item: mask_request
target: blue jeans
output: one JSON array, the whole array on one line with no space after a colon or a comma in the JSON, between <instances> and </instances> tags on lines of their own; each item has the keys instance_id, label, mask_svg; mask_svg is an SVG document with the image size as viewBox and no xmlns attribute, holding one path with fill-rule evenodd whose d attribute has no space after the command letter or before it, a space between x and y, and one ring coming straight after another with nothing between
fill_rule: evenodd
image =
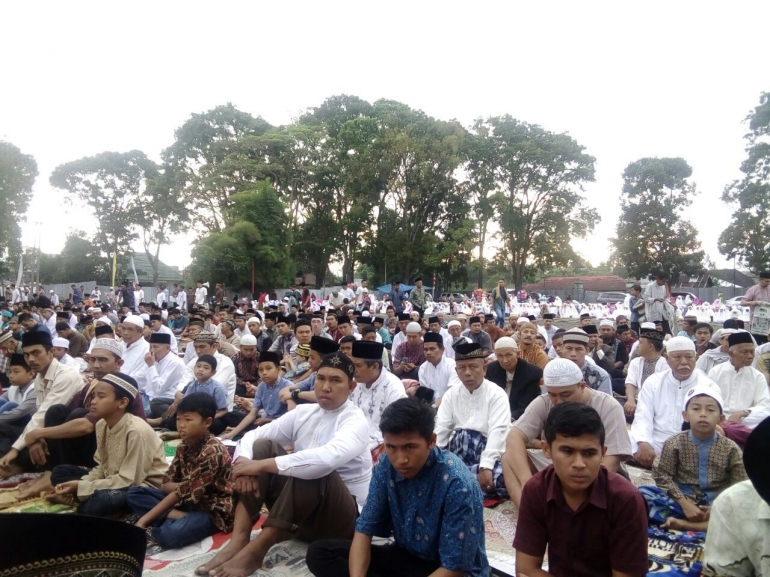
<instances>
[{"instance_id":1,"label":"blue jeans","mask_svg":"<svg viewBox=\"0 0 770 577\"><path fill-rule=\"evenodd\" d=\"M18 407L18 404L14 402L3 400L5 399L0 399L0 413L6 412Z\"/></svg>"},{"instance_id":2,"label":"blue jeans","mask_svg":"<svg viewBox=\"0 0 770 577\"><path fill-rule=\"evenodd\" d=\"M144 413L147 418L150 418L152 414L149 396L144 393L145 392L140 391L139 392L142 400Z\"/></svg>"},{"instance_id":3,"label":"blue jeans","mask_svg":"<svg viewBox=\"0 0 770 577\"><path fill-rule=\"evenodd\" d=\"M107 517L115 514L124 512L126 508L126 499L127 489L103 489L94 491L91 497L78 505L77 513L92 516ZM55 486L62 483L80 479L90 472L85 468L67 464L55 466L51 473L51 483Z\"/></svg>"},{"instance_id":4,"label":"blue jeans","mask_svg":"<svg viewBox=\"0 0 770 577\"><path fill-rule=\"evenodd\" d=\"M151 531L154 538L161 547L170 549L183 547L199 541L218 532L218 528L214 525L209 514L204 511L183 507L179 508L186 512L186 515L178 519L169 519L164 515L156 520ZM157 488L133 486L128 489L126 500L129 507L135 515L143 516L160 503L167 495Z\"/></svg>"},{"instance_id":5,"label":"blue jeans","mask_svg":"<svg viewBox=\"0 0 770 577\"><path fill-rule=\"evenodd\" d=\"M496 315L495 324L500 328L505 328L505 306L501 306L495 303L494 310Z\"/></svg>"}]
</instances>

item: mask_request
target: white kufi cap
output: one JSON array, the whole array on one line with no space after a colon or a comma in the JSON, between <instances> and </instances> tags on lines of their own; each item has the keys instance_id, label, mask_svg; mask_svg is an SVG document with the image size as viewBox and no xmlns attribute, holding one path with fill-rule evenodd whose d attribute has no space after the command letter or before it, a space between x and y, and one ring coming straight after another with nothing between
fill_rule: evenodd
<instances>
[{"instance_id":1,"label":"white kufi cap","mask_svg":"<svg viewBox=\"0 0 770 577\"><path fill-rule=\"evenodd\" d=\"M67 339L58 337L53 339L52 340L52 347L62 348L67 349L69 349L69 342Z\"/></svg>"},{"instance_id":2,"label":"white kufi cap","mask_svg":"<svg viewBox=\"0 0 770 577\"><path fill-rule=\"evenodd\" d=\"M495 351L508 348L518 350L518 346L516 342L513 338L509 337L501 337L496 341L495 346Z\"/></svg>"},{"instance_id":3,"label":"white kufi cap","mask_svg":"<svg viewBox=\"0 0 770 577\"><path fill-rule=\"evenodd\" d=\"M684 351L690 351L695 352L695 343L688 337L681 337L677 336L672 338L665 342L665 348L668 353Z\"/></svg>"},{"instance_id":4,"label":"white kufi cap","mask_svg":"<svg viewBox=\"0 0 770 577\"><path fill-rule=\"evenodd\" d=\"M549 388L554 387L561 387L572 386L577 384L584 380L583 373L576 363L567 359L557 358L550 361L544 368L543 373L544 385Z\"/></svg>"}]
</instances>

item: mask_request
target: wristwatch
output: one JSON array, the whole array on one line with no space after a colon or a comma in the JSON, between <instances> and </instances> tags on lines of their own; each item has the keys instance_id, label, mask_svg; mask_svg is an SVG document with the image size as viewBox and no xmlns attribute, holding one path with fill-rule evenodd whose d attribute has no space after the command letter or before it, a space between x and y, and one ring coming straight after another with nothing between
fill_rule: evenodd
<instances>
[{"instance_id":1,"label":"wristwatch","mask_svg":"<svg viewBox=\"0 0 770 577\"><path fill-rule=\"evenodd\" d=\"M291 397L293 401L297 402L299 399L299 395L301 391L299 389L295 389L291 391Z\"/></svg>"}]
</instances>

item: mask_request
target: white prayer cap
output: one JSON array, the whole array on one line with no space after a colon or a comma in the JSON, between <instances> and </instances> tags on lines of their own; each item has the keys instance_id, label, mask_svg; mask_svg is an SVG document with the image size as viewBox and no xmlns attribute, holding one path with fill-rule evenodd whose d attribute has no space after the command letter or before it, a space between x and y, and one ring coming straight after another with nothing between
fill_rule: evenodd
<instances>
[{"instance_id":1,"label":"white prayer cap","mask_svg":"<svg viewBox=\"0 0 770 577\"><path fill-rule=\"evenodd\" d=\"M406 329L406 333L421 333L422 329L422 327L416 322L411 322L407 325Z\"/></svg>"},{"instance_id":2,"label":"white prayer cap","mask_svg":"<svg viewBox=\"0 0 770 577\"><path fill-rule=\"evenodd\" d=\"M656 326L654 322L645 322L640 325L640 329L646 329L655 330Z\"/></svg>"},{"instance_id":3,"label":"white prayer cap","mask_svg":"<svg viewBox=\"0 0 770 577\"><path fill-rule=\"evenodd\" d=\"M600 322L600 327L605 326L613 327L614 329L614 324L613 320L609 319L602 319Z\"/></svg>"},{"instance_id":4,"label":"white prayer cap","mask_svg":"<svg viewBox=\"0 0 770 577\"><path fill-rule=\"evenodd\" d=\"M96 324L106 324L111 326L113 324L111 320L106 316L103 316L95 320Z\"/></svg>"},{"instance_id":5,"label":"white prayer cap","mask_svg":"<svg viewBox=\"0 0 770 577\"><path fill-rule=\"evenodd\" d=\"M517 324L521 324L530 322L528 317L526 316L522 316L518 318L517 323Z\"/></svg>"},{"instance_id":6,"label":"white prayer cap","mask_svg":"<svg viewBox=\"0 0 770 577\"><path fill-rule=\"evenodd\" d=\"M69 342L67 339L58 337L53 339L52 340L52 347L62 348L69 349Z\"/></svg>"},{"instance_id":7,"label":"white prayer cap","mask_svg":"<svg viewBox=\"0 0 770 577\"><path fill-rule=\"evenodd\" d=\"M141 313L143 314L139 315L142 320L146 320L149 321L150 319L150 315L147 313Z\"/></svg>"},{"instance_id":8,"label":"white prayer cap","mask_svg":"<svg viewBox=\"0 0 770 577\"><path fill-rule=\"evenodd\" d=\"M576 363L567 359L557 358L550 361L543 370L543 376L544 384L547 388L556 387L563 387L576 385L584 380L583 373Z\"/></svg>"},{"instance_id":9,"label":"white prayer cap","mask_svg":"<svg viewBox=\"0 0 770 577\"><path fill-rule=\"evenodd\" d=\"M123 320L123 324L129 323L134 325L142 329L145 327L143 319L137 315L129 315ZM149 321L149 314L148 319Z\"/></svg>"},{"instance_id":10,"label":"white prayer cap","mask_svg":"<svg viewBox=\"0 0 770 577\"><path fill-rule=\"evenodd\" d=\"M54 294L55 290L54 292L54 289L52 289L48 292L51 294Z\"/></svg>"},{"instance_id":11,"label":"white prayer cap","mask_svg":"<svg viewBox=\"0 0 770 577\"><path fill-rule=\"evenodd\" d=\"M684 351L690 351L695 352L695 343L688 337L681 337L677 336L672 338L665 342L665 346L668 353Z\"/></svg>"},{"instance_id":12,"label":"white prayer cap","mask_svg":"<svg viewBox=\"0 0 770 577\"><path fill-rule=\"evenodd\" d=\"M689 402L695 397L701 395L705 395L710 397L717 401L718 404L721 410L724 405L720 388L714 384L709 384L705 382L702 382L697 384L686 393L683 401L682 410L685 411Z\"/></svg>"},{"instance_id":13,"label":"white prayer cap","mask_svg":"<svg viewBox=\"0 0 770 577\"><path fill-rule=\"evenodd\" d=\"M457 327L461 327L461 323L460 322L456 320L453 320L449 322L447 326L448 328Z\"/></svg>"},{"instance_id":14,"label":"white prayer cap","mask_svg":"<svg viewBox=\"0 0 770 577\"><path fill-rule=\"evenodd\" d=\"M501 337L496 341L495 346L495 351L507 348L514 349L518 350L518 346L516 342L513 338L509 337Z\"/></svg>"},{"instance_id":15,"label":"white prayer cap","mask_svg":"<svg viewBox=\"0 0 770 577\"><path fill-rule=\"evenodd\" d=\"M240 344L242 345L251 346L255 346L257 345L257 341L256 337L250 334L248 335L244 335L240 340Z\"/></svg>"},{"instance_id":16,"label":"white prayer cap","mask_svg":"<svg viewBox=\"0 0 770 577\"><path fill-rule=\"evenodd\" d=\"M92 351L96 349L101 349L109 351L116 355L117 357L122 358L124 353L122 344L114 339L110 338L100 338L94 340L91 349Z\"/></svg>"},{"instance_id":17,"label":"white prayer cap","mask_svg":"<svg viewBox=\"0 0 770 577\"><path fill-rule=\"evenodd\" d=\"M369 317L371 316L369 312L370 311L364 310L361 316L364 317Z\"/></svg>"},{"instance_id":18,"label":"white prayer cap","mask_svg":"<svg viewBox=\"0 0 770 577\"><path fill-rule=\"evenodd\" d=\"M256 323L261 325L261 318L256 316L253 316L248 319L246 323L247 325Z\"/></svg>"}]
</instances>

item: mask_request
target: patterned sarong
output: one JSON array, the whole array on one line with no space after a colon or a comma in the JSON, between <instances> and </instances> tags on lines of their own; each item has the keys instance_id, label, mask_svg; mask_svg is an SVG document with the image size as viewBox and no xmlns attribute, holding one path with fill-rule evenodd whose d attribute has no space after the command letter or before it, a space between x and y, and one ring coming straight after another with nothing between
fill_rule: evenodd
<instances>
[{"instance_id":1,"label":"patterned sarong","mask_svg":"<svg viewBox=\"0 0 770 577\"><path fill-rule=\"evenodd\" d=\"M487 439L483 434L475 430L463 429L457 429L449 442L447 449L457 455L470 470L474 475L478 475L479 462L482 454L486 447ZM493 466L492 472L495 489L494 494L501 498L508 499L509 497L505 486L502 465L498 459ZM493 493L486 493L487 496Z\"/></svg>"}]
</instances>

